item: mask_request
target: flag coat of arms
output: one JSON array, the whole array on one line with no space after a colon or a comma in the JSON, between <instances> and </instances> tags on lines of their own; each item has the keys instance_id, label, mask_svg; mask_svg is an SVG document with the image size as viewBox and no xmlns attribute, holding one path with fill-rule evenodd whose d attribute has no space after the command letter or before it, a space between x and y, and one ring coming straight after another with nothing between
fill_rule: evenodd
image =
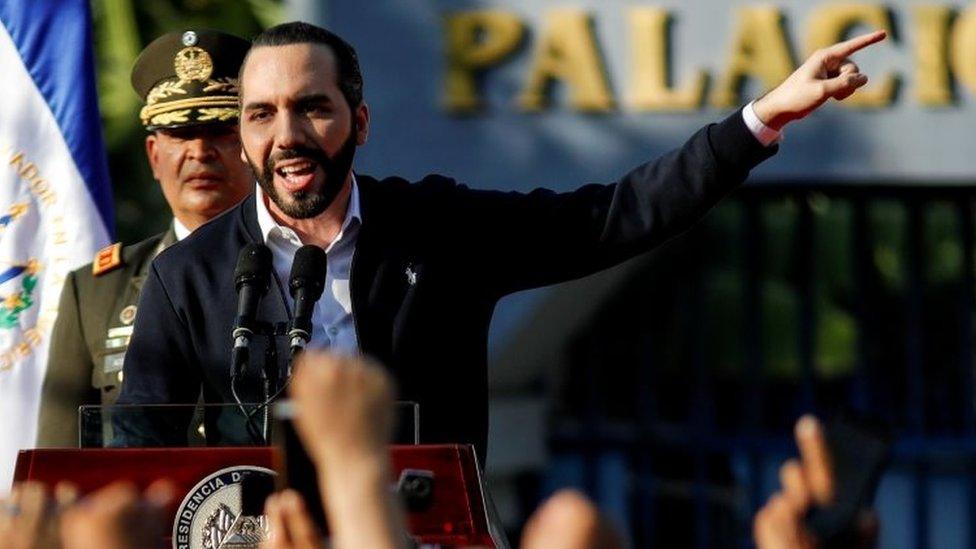
<instances>
[{"instance_id":1,"label":"flag coat of arms","mask_svg":"<svg viewBox=\"0 0 976 549\"><path fill-rule=\"evenodd\" d=\"M9 491L17 451L34 446L39 398L46 367L48 343L66 273L91 261L95 251L109 243L112 230L112 202L96 95L89 0L0 0L0 64L4 76L0 84L0 422L0 495Z\"/></svg>"}]
</instances>

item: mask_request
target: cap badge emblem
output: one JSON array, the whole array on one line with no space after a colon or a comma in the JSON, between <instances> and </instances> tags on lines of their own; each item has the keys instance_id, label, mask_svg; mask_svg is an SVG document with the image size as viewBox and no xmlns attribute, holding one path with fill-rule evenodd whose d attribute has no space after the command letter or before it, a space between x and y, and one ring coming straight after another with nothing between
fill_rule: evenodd
<instances>
[{"instance_id":1,"label":"cap badge emblem","mask_svg":"<svg viewBox=\"0 0 976 549\"><path fill-rule=\"evenodd\" d=\"M208 80L212 73L214 68L211 56L204 50L198 47L192 46L183 49L179 51L174 59L174 67L176 75L180 80L185 82L192 81L204 81Z\"/></svg>"},{"instance_id":2,"label":"cap badge emblem","mask_svg":"<svg viewBox=\"0 0 976 549\"><path fill-rule=\"evenodd\" d=\"M197 34L193 31L185 31L182 36L182 44L187 47L191 46L195 46L197 42Z\"/></svg>"}]
</instances>

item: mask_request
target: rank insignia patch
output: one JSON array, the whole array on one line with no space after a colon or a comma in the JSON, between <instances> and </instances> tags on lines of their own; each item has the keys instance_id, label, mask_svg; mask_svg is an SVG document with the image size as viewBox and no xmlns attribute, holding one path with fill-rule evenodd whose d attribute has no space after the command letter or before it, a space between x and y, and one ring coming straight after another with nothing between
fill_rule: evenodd
<instances>
[{"instance_id":1,"label":"rank insignia patch","mask_svg":"<svg viewBox=\"0 0 976 549\"><path fill-rule=\"evenodd\" d=\"M92 269L92 273L96 277L111 271L118 267L122 264L121 255L122 243L115 243L100 250L94 258Z\"/></svg>"}]
</instances>

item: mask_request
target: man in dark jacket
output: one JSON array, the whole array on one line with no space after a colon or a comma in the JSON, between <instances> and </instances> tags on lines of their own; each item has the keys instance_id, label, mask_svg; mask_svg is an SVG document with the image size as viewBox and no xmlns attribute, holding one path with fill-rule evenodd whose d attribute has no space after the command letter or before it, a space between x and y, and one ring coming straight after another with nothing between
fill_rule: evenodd
<instances>
[{"instance_id":1,"label":"man in dark jacket","mask_svg":"<svg viewBox=\"0 0 976 549\"><path fill-rule=\"evenodd\" d=\"M240 65L251 43L233 35L207 30L189 30L163 35L147 46L134 65L131 78L134 88L147 103L140 115L147 132L146 151L151 168L175 217L168 230L129 247L117 242L99 251L92 263L69 274L65 281L53 334L41 402L37 445L41 447L77 446L79 439L78 408L83 405L112 405L119 396L123 380L122 365L136 316L138 296L154 256L221 212L238 203L252 191L253 183L246 166L239 157L237 77Z\"/></svg>"},{"instance_id":2,"label":"man in dark jacket","mask_svg":"<svg viewBox=\"0 0 976 549\"><path fill-rule=\"evenodd\" d=\"M774 153L780 129L832 98L846 98L868 80L846 56L885 37L883 33L867 35L818 52L777 89L717 124L702 129L678 150L641 166L609 186L589 185L564 195L541 189L527 194L471 190L443 176L430 176L414 184L398 178L379 180L351 172L355 149L367 141L370 113L362 97L362 80L354 49L335 34L302 22L272 28L255 39L241 72L241 130L243 150L260 184L255 195L160 256L149 273L140 307L151 314L139 318L125 366L127 380L120 403L192 402L201 388L207 402L231 402L231 337L237 302L233 274L239 251L250 242L264 243L272 250L274 281L259 307L258 318L280 328L288 323L293 305L286 289L291 259L301 244L324 247L329 257L326 290L313 315L313 344L340 352L359 352L376 357L394 373L402 399L419 402L421 441L474 443L484 458L487 433L487 331L495 304L505 294L588 275L634 256L687 229L720 199L743 182L753 167ZM287 342L281 336L253 342L253 363L235 387L244 401L263 401L260 376L286 372ZM210 418L207 432L218 444L249 441L242 414L230 411ZM132 440L179 435L181 426L150 428L131 424L123 433ZM265 353L271 343L278 352Z\"/></svg>"}]
</instances>

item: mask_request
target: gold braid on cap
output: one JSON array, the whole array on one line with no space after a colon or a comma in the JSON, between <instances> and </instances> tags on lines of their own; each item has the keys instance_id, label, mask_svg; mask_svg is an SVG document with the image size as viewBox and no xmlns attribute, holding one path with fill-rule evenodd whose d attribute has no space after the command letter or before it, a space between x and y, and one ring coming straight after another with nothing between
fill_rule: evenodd
<instances>
[{"instance_id":1,"label":"gold braid on cap","mask_svg":"<svg viewBox=\"0 0 976 549\"><path fill-rule=\"evenodd\" d=\"M207 121L216 121L225 122L233 119L239 117L239 109L236 107L226 107L222 108L202 108L198 109L197 120L202 122Z\"/></svg>"},{"instance_id":2,"label":"gold braid on cap","mask_svg":"<svg viewBox=\"0 0 976 549\"><path fill-rule=\"evenodd\" d=\"M191 109L183 109L164 112L153 117L147 122L145 122L146 125L159 126L165 126L180 123L188 123Z\"/></svg>"},{"instance_id":3,"label":"gold braid on cap","mask_svg":"<svg viewBox=\"0 0 976 549\"><path fill-rule=\"evenodd\" d=\"M224 118L219 119L224 120L238 116L238 96L222 95L220 96L199 97L176 100L154 105L147 105L140 110L140 117L144 125L163 125L175 122L185 122L189 120L175 120L167 122L158 122L154 119L160 115L173 111L186 110L188 115L190 109L197 109L203 115L205 110L220 108L233 112ZM215 118L205 118L198 117L199 120L212 120Z\"/></svg>"}]
</instances>

